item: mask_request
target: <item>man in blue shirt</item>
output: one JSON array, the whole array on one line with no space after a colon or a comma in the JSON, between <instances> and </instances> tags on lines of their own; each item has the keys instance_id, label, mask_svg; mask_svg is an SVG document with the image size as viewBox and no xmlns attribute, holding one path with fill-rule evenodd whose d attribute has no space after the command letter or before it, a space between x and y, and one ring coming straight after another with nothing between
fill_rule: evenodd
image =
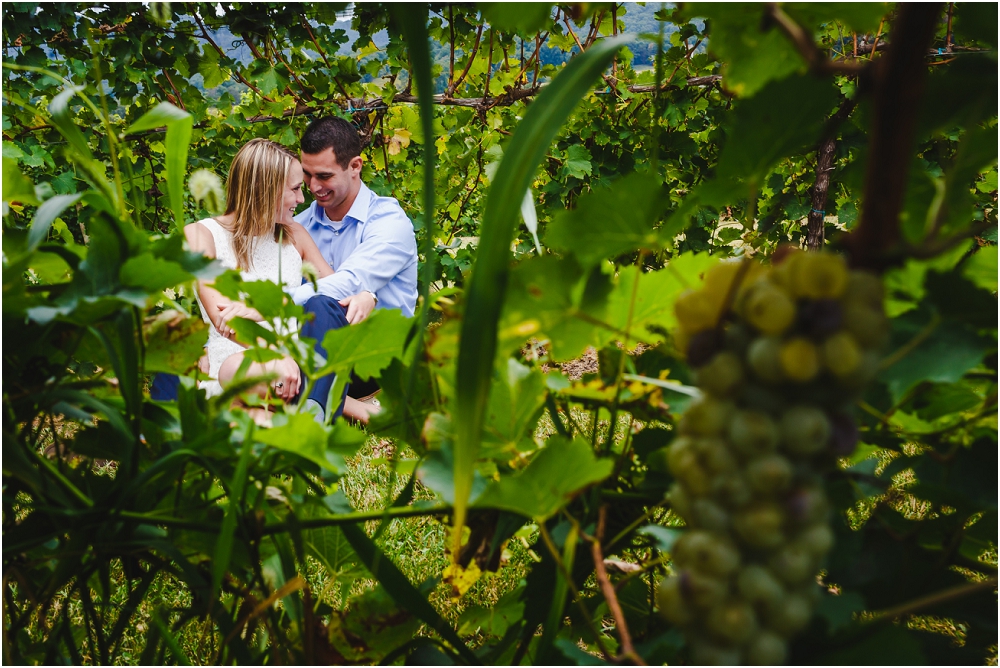
<instances>
[{"instance_id":1,"label":"man in blue shirt","mask_svg":"<svg viewBox=\"0 0 1000 668\"><path fill-rule=\"evenodd\" d=\"M361 182L362 163L360 138L356 129L342 118L328 117L313 121L302 136L300 144L304 180L314 199L307 209L295 216L295 220L306 228L335 273L318 281L319 294L335 299L346 308L347 321L354 324L366 318L374 308L395 308L408 317L414 314L417 296L417 247L412 224L395 199L376 195ZM294 293L293 300L303 305L317 293L307 282Z\"/></svg>"}]
</instances>

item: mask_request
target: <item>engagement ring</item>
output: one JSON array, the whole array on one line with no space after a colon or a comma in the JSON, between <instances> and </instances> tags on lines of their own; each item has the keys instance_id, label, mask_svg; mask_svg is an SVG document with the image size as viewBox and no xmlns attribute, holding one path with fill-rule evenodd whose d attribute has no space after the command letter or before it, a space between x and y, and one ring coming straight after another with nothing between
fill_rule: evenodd
<instances>
[{"instance_id":1,"label":"engagement ring","mask_svg":"<svg viewBox=\"0 0 1000 668\"><path fill-rule=\"evenodd\" d=\"M283 381L278 381L277 383L276 381L275 387L276 389L280 389L282 388L284 384Z\"/></svg>"}]
</instances>

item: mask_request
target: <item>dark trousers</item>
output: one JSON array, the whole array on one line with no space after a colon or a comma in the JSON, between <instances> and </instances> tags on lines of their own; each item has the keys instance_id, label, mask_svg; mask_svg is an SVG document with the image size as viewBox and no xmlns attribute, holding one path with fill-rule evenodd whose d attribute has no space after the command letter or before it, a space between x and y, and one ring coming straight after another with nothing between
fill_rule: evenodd
<instances>
[{"instance_id":1,"label":"dark trousers","mask_svg":"<svg viewBox=\"0 0 1000 668\"><path fill-rule=\"evenodd\" d=\"M316 295L306 302L303 307L306 313L312 313L314 317L304 324L301 330L301 335L316 340L315 351L326 359L327 354L321 343L327 331L338 329L349 324L346 318L346 309L335 299L322 295ZM178 400L179 378L173 374L157 373L154 377L150 393L153 400L161 401ZM310 391L309 398L317 401L327 411L327 399L336 378L332 373L315 381ZM339 417L342 413L348 387L345 389L333 418ZM301 394L295 398L296 402L301 398Z\"/></svg>"}]
</instances>

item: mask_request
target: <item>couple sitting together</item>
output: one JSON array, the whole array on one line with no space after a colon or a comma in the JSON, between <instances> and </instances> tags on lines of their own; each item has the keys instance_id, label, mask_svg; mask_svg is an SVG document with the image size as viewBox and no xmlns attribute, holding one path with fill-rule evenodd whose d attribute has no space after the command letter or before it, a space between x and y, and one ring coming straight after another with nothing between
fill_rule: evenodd
<instances>
[{"instance_id":1,"label":"couple sitting together","mask_svg":"<svg viewBox=\"0 0 1000 668\"><path fill-rule=\"evenodd\" d=\"M316 352L327 357L321 346L326 331L361 322L376 308L400 309L406 317L414 314L417 294L417 251L413 226L395 199L377 196L361 182L361 145L358 133L348 121L333 117L314 120L300 139L301 159L275 141L252 139L235 155L227 181L225 214L187 225L184 232L192 251L205 253L230 269L239 269L244 280L269 280L279 284L313 317L301 328L302 335L316 340ZM223 388L233 381L243 361L245 347L236 341L230 321L236 317L262 321L261 315L247 305L225 298L208 283L197 283L202 315L211 326L206 351L209 378L217 379ZM270 388L259 388L286 402L299 401L303 382L300 369L290 357L250 365L246 377L275 374ZM357 378L334 411L366 423L375 406L358 400L376 389ZM335 376L329 375L315 382L306 401L313 413L323 413ZM154 399L175 398L176 390L167 379L156 378L152 393ZM302 265L305 260L317 268L319 294L310 283L303 283ZM303 185L307 186L315 201L296 217L295 208L304 202Z\"/></svg>"}]
</instances>

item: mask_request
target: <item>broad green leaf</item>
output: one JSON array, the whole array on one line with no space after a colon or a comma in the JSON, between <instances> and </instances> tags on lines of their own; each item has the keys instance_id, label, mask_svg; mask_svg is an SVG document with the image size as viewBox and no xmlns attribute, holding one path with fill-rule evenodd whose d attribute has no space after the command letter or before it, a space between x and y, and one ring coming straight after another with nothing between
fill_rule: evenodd
<instances>
[{"instance_id":1,"label":"broad green leaf","mask_svg":"<svg viewBox=\"0 0 1000 668\"><path fill-rule=\"evenodd\" d=\"M215 281L213 287L225 296L235 300L245 301L248 305L257 310L263 317L268 319L297 314L286 313L286 295L278 283L266 280L258 281L244 281L237 271L230 270L219 276Z\"/></svg>"},{"instance_id":2,"label":"broad green leaf","mask_svg":"<svg viewBox=\"0 0 1000 668\"><path fill-rule=\"evenodd\" d=\"M28 177L22 174L16 161L4 155L2 162L2 195L4 203L15 201L36 206L39 202L35 194L34 185Z\"/></svg>"},{"instance_id":3,"label":"broad green leaf","mask_svg":"<svg viewBox=\"0 0 1000 668\"><path fill-rule=\"evenodd\" d=\"M828 117L833 111L839 96L832 81L820 79L807 74L770 82L753 98L739 102L736 106L732 129L720 154L717 171L718 178L737 178L762 181L770 169L782 158L815 144Z\"/></svg>"},{"instance_id":4,"label":"broad green leaf","mask_svg":"<svg viewBox=\"0 0 1000 668\"><path fill-rule=\"evenodd\" d=\"M160 313L144 327L145 341L144 369L147 373L156 372L183 374L193 367L204 352L203 347L207 339L208 331L207 324L199 317L188 317L176 311L168 310Z\"/></svg>"},{"instance_id":5,"label":"broad green leaf","mask_svg":"<svg viewBox=\"0 0 1000 668\"><path fill-rule=\"evenodd\" d=\"M509 144L490 188L482 221L479 247L467 288L456 378L455 529L458 533L464 524L475 461L478 454L496 351L498 323L505 296L511 245L523 195L556 134L574 108L599 77L623 43L623 38L601 40L575 58L544 88L525 114Z\"/></svg>"},{"instance_id":6,"label":"broad green leaf","mask_svg":"<svg viewBox=\"0 0 1000 668\"><path fill-rule=\"evenodd\" d=\"M898 349L930 328L930 333L913 349L882 372L881 377L887 384L896 403L915 385L924 381L951 383L958 381L966 372L980 363L989 344L963 324L945 320L934 326L934 321L918 310L904 315L894 321L893 348Z\"/></svg>"},{"instance_id":7,"label":"broad green leaf","mask_svg":"<svg viewBox=\"0 0 1000 668\"><path fill-rule=\"evenodd\" d=\"M824 594L816 608L816 614L827 621L831 633L849 625L853 621L855 614L865 609L864 598L856 592L849 591L836 595L828 595Z\"/></svg>"},{"instance_id":8,"label":"broad green leaf","mask_svg":"<svg viewBox=\"0 0 1000 668\"><path fill-rule=\"evenodd\" d=\"M181 231L185 225L184 212L184 187L188 148L193 126L193 117L188 113L167 102L161 102L130 126L126 134L135 133L163 126L167 128L165 140L167 182L170 205L173 212L176 230Z\"/></svg>"},{"instance_id":9,"label":"broad green leaf","mask_svg":"<svg viewBox=\"0 0 1000 668\"><path fill-rule=\"evenodd\" d=\"M361 378L375 377L391 363L393 359L402 359L406 340L413 325L413 320L405 317L397 310L387 309L379 309L361 323L327 332L323 340L323 346L327 353L327 362L322 371L323 373L333 370L340 372L353 368Z\"/></svg>"},{"instance_id":10,"label":"broad green leaf","mask_svg":"<svg viewBox=\"0 0 1000 668\"><path fill-rule=\"evenodd\" d=\"M486 634L498 637L502 637L510 626L520 621L523 615L524 604L522 600L523 588L520 587L500 597L496 604L488 607L473 606L465 610L460 617L458 622L459 626L458 633L463 636L472 635L480 631Z\"/></svg>"},{"instance_id":11,"label":"broad green leaf","mask_svg":"<svg viewBox=\"0 0 1000 668\"><path fill-rule=\"evenodd\" d=\"M998 8L996 3L970 3L956 3L954 19L954 26L956 37L975 40L992 47L995 55L998 44L998 32L996 28L998 23ZM995 67L996 59L994 54L993 61Z\"/></svg>"},{"instance_id":12,"label":"broad green leaf","mask_svg":"<svg viewBox=\"0 0 1000 668\"><path fill-rule=\"evenodd\" d=\"M662 330L672 330L676 324L673 307L677 297L687 289L698 287L705 271L718 262L717 258L705 253L696 254L688 252L680 255L669 262L666 268L653 272L641 273L636 286L635 276L638 268L634 266L624 267L619 273L618 282L609 298L607 321L618 329L624 331L629 322L629 315L631 311L631 334L650 342L662 339ZM653 326L659 331L650 331L645 328Z\"/></svg>"},{"instance_id":13,"label":"broad green leaf","mask_svg":"<svg viewBox=\"0 0 1000 668\"><path fill-rule=\"evenodd\" d=\"M214 88L224 82L227 78L225 69L220 66L218 52L209 45L205 44L202 48L202 56L198 59L197 72L203 76L203 85L206 90Z\"/></svg>"},{"instance_id":14,"label":"broad green leaf","mask_svg":"<svg viewBox=\"0 0 1000 668\"><path fill-rule=\"evenodd\" d=\"M487 416L484 439L496 441L509 446L513 446L524 437L529 435L537 420L545 401L545 376L539 371L530 369L514 359L508 359L506 369L502 369L498 379L494 382L490 395L490 404Z\"/></svg>"},{"instance_id":15,"label":"broad green leaf","mask_svg":"<svg viewBox=\"0 0 1000 668\"><path fill-rule=\"evenodd\" d=\"M563 172L568 176L574 177L578 179L583 179L592 173L592 156L589 150L585 146L578 144L574 144L567 149L563 168Z\"/></svg>"},{"instance_id":16,"label":"broad green leaf","mask_svg":"<svg viewBox=\"0 0 1000 668\"><path fill-rule=\"evenodd\" d=\"M659 525L651 524L638 529L637 533L648 537L652 540L658 550L662 552L670 553L674 545L683 534L680 530Z\"/></svg>"},{"instance_id":17,"label":"broad green leaf","mask_svg":"<svg viewBox=\"0 0 1000 668\"><path fill-rule=\"evenodd\" d=\"M539 520L545 520L570 501L574 495L587 487L604 479L611 473L613 462L609 459L598 459L589 444L580 440L570 441L554 435L546 444L523 471L511 476L506 476L491 484L476 501L475 507L501 509Z\"/></svg>"},{"instance_id":18,"label":"broad green leaf","mask_svg":"<svg viewBox=\"0 0 1000 668\"><path fill-rule=\"evenodd\" d=\"M708 19L710 24L709 39L710 50L724 63L722 72L725 87L740 97L753 96L770 81L780 79L805 68L805 63L789 39L772 23L764 22L765 5L749 3L692 3L683 6L683 14L687 19L700 18Z\"/></svg>"},{"instance_id":19,"label":"broad green leaf","mask_svg":"<svg viewBox=\"0 0 1000 668\"><path fill-rule=\"evenodd\" d=\"M510 297L505 301L499 334L501 350L512 350L520 348L529 336L550 341L552 358L561 361L575 358L588 346L600 347L614 336L614 331L599 324L606 319L608 293L612 288L609 278L596 269L585 274L574 258L562 258L552 255L544 255L527 259L515 266L511 272Z\"/></svg>"},{"instance_id":20,"label":"broad green leaf","mask_svg":"<svg viewBox=\"0 0 1000 668\"><path fill-rule=\"evenodd\" d=\"M927 661L921 646L914 633L902 625L885 624L874 633L861 635L859 641L842 646L835 651L818 657L817 662L823 665L925 665Z\"/></svg>"},{"instance_id":21,"label":"broad green leaf","mask_svg":"<svg viewBox=\"0 0 1000 668\"><path fill-rule=\"evenodd\" d=\"M545 239L548 246L570 250L585 268L609 258L640 248L658 246L658 238L652 227L661 213L664 200L661 196L661 185L654 176L644 172L630 175L614 182L608 187L595 190L580 197L574 209L557 215L548 227Z\"/></svg>"},{"instance_id":22,"label":"broad green leaf","mask_svg":"<svg viewBox=\"0 0 1000 668\"><path fill-rule=\"evenodd\" d=\"M128 259L121 269L120 277L123 285L142 289L150 293L156 293L185 282L193 277L182 267L177 263L155 257L150 253L144 253Z\"/></svg>"},{"instance_id":23,"label":"broad green leaf","mask_svg":"<svg viewBox=\"0 0 1000 668\"><path fill-rule=\"evenodd\" d=\"M551 3L503 2L491 2L481 4L481 10L484 18L491 26L501 30L526 34L533 33L544 28L552 23L552 7Z\"/></svg>"},{"instance_id":24,"label":"broad green leaf","mask_svg":"<svg viewBox=\"0 0 1000 668\"><path fill-rule=\"evenodd\" d=\"M998 247L994 245L987 245L979 248L965 263L962 268L963 275L975 284L992 292L996 292L998 288Z\"/></svg>"},{"instance_id":25,"label":"broad green leaf","mask_svg":"<svg viewBox=\"0 0 1000 668\"><path fill-rule=\"evenodd\" d=\"M80 194L72 195L56 195L47 200L40 205L32 221L28 237L28 250L34 250L46 239L50 228L57 217L81 198Z\"/></svg>"},{"instance_id":26,"label":"broad green leaf","mask_svg":"<svg viewBox=\"0 0 1000 668\"><path fill-rule=\"evenodd\" d=\"M953 383L949 384L936 384L928 391L921 394L914 402L917 416L924 420L934 421L944 417L972 409L982 403L982 398L970 388L962 384Z\"/></svg>"},{"instance_id":27,"label":"broad green leaf","mask_svg":"<svg viewBox=\"0 0 1000 668\"><path fill-rule=\"evenodd\" d=\"M843 26L845 36L849 30L859 33L875 33L879 26L880 21L891 10L890 3L878 2L799 3L783 3L782 8L808 30L817 28L822 24L836 23Z\"/></svg>"},{"instance_id":28,"label":"broad green leaf","mask_svg":"<svg viewBox=\"0 0 1000 668\"><path fill-rule=\"evenodd\" d=\"M296 454L335 474L341 472L327 451L328 435L323 426L316 422L311 415L304 413L278 414L273 421L275 426L270 429L262 429L255 432L254 436L256 440L276 448Z\"/></svg>"}]
</instances>

